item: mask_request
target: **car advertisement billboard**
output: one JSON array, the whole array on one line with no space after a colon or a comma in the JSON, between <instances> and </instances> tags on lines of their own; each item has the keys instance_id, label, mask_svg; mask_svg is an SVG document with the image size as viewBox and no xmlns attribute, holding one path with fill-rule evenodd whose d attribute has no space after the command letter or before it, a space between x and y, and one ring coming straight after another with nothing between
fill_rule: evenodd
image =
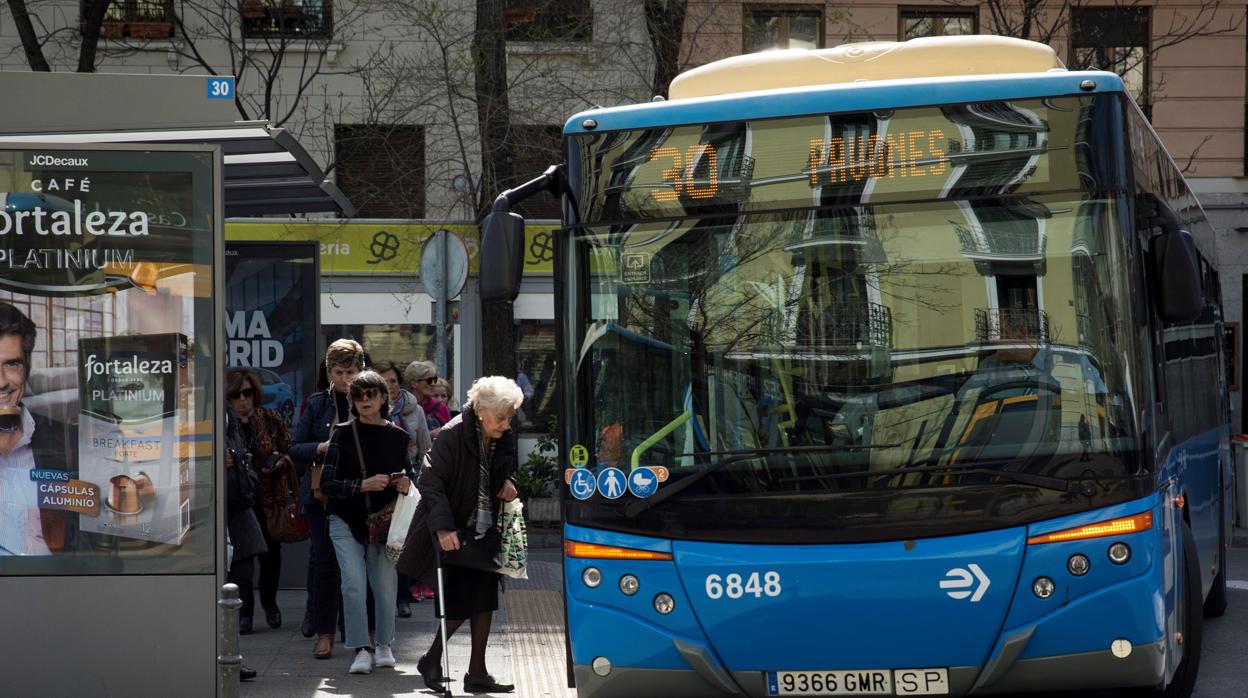
<instances>
[{"instance_id":1,"label":"car advertisement billboard","mask_svg":"<svg viewBox=\"0 0 1248 698\"><path fill-rule=\"evenodd\" d=\"M279 414L289 427L293 426L303 399L315 389L316 370L318 365L319 277L317 244L308 242L229 242L225 249L226 368L251 368L261 380L264 397L263 406Z\"/></svg>"}]
</instances>

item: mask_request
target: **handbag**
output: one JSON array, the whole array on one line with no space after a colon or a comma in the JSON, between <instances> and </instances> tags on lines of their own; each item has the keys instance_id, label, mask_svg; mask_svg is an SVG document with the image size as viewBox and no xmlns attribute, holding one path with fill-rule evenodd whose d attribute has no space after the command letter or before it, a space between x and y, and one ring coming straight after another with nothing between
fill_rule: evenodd
<instances>
[{"instance_id":1,"label":"handbag","mask_svg":"<svg viewBox=\"0 0 1248 698\"><path fill-rule=\"evenodd\" d=\"M325 453L319 453L314 456L310 471L310 489L313 499L325 507L329 502L328 496L323 494L320 487L321 475L325 462ZM327 440L331 442L333 435L338 423L337 403L333 402L335 411L334 422L330 424ZM329 400L334 401L331 388L329 392Z\"/></svg>"},{"instance_id":2,"label":"handbag","mask_svg":"<svg viewBox=\"0 0 1248 698\"><path fill-rule=\"evenodd\" d=\"M310 535L310 525L301 510L298 494L298 479L293 461L287 456L273 453L280 456L265 475L270 481L269 497L262 504L265 516L265 524L270 538L279 543L293 543L307 540ZM266 464L273 458L272 454Z\"/></svg>"},{"instance_id":3,"label":"handbag","mask_svg":"<svg viewBox=\"0 0 1248 698\"><path fill-rule=\"evenodd\" d=\"M383 546L387 544L392 519L395 509L397 498L389 502L380 511L372 512L370 495L365 491L364 496L366 509L370 511L367 518L368 534L368 543L379 543ZM351 420L351 427L361 472L366 480L369 476L358 434L357 421Z\"/></svg>"},{"instance_id":4,"label":"handbag","mask_svg":"<svg viewBox=\"0 0 1248 698\"><path fill-rule=\"evenodd\" d=\"M400 493L386 542L385 553L388 559L397 564L399 558L402 554L415 512L419 505L421 498L419 490L412 486L406 495Z\"/></svg>"},{"instance_id":5,"label":"handbag","mask_svg":"<svg viewBox=\"0 0 1248 698\"><path fill-rule=\"evenodd\" d=\"M442 551L434 533L435 550L439 550L444 564L490 572L498 572L502 565L501 553L502 534L496 517L488 528L479 532L475 528L459 529L457 533L460 541L459 549L451 551ZM478 435L481 457L478 490L478 507L470 518L470 522L475 523L479 519L483 506L488 513L491 499L489 495L489 473L487 453L478 429Z\"/></svg>"},{"instance_id":6,"label":"handbag","mask_svg":"<svg viewBox=\"0 0 1248 698\"><path fill-rule=\"evenodd\" d=\"M434 533L434 541L435 549L441 551L443 564L489 572L498 572L501 566L500 554L502 534L497 526L493 526L478 537L473 530L465 529L457 530L460 540L460 549L452 551L442 551Z\"/></svg>"}]
</instances>

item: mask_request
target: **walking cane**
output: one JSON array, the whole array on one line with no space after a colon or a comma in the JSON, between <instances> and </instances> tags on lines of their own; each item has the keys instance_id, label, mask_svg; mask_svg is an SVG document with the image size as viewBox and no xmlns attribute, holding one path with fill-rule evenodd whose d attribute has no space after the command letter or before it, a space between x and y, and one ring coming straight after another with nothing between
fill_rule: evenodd
<instances>
[{"instance_id":1,"label":"walking cane","mask_svg":"<svg viewBox=\"0 0 1248 698\"><path fill-rule=\"evenodd\" d=\"M443 674L444 678L442 696L446 698L452 698L453 694L450 687L451 677L449 666L449 651L445 605L445 595L441 545L435 534L434 543L436 566L437 599L442 647Z\"/></svg>"}]
</instances>

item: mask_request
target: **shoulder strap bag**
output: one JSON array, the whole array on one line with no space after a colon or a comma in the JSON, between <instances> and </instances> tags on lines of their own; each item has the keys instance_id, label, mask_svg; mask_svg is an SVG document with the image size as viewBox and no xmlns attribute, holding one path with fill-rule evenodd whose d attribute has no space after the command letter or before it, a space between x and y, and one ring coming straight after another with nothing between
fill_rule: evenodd
<instances>
[{"instance_id":1,"label":"shoulder strap bag","mask_svg":"<svg viewBox=\"0 0 1248 698\"><path fill-rule=\"evenodd\" d=\"M368 492L364 492L365 507L368 512L367 520L368 532L368 543L377 543L385 547L387 542L389 531L397 500L392 500L379 511L372 512L371 499ZM352 419L351 428L363 479L367 479L369 475L358 434L357 419Z\"/></svg>"}]
</instances>

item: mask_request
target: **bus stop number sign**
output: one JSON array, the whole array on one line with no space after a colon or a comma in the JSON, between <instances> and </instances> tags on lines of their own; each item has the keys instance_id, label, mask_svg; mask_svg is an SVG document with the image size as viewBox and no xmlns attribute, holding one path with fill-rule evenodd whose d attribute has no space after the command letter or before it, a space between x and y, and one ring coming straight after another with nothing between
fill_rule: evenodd
<instances>
[{"instance_id":1,"label":"bus stop number sign","mask_svg":"<svg viewBox=\"0 0 1248 698\"><path fill-rule=\"evenodd\" d=\"M207 97L210 99L234 99L235 78L231 76L228 77L211 77L207 78Z\"/></svg>"}]
</instances>

